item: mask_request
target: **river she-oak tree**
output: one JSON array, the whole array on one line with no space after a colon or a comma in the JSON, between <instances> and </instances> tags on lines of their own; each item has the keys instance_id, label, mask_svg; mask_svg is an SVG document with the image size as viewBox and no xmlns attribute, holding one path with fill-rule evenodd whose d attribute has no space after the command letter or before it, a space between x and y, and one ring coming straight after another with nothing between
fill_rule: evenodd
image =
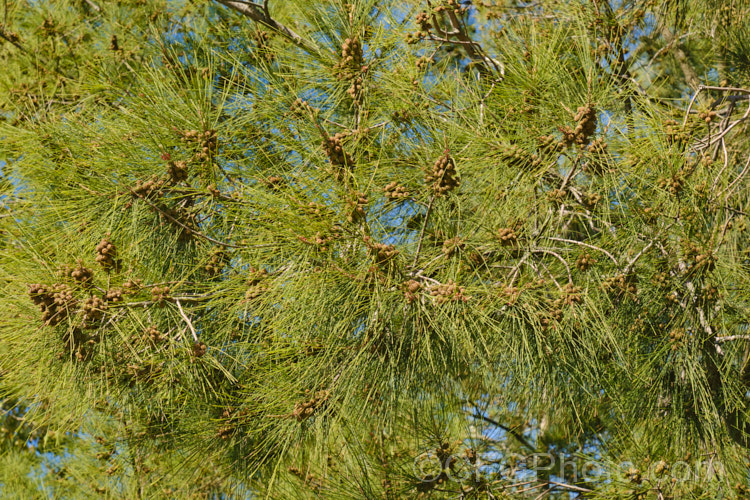
<instances>
[{"instance_id":1,"label":"river she-oak tree","mask_svg":"<svg viewBox=\"0 0 750 500\"><path fill-rule=\"evenodd\" d=\"M747 1L557 0L4 0L0 6L0 492L2 498L537 499L750 499L750 220L750 5Z\"/></svg>"}]
</instances>

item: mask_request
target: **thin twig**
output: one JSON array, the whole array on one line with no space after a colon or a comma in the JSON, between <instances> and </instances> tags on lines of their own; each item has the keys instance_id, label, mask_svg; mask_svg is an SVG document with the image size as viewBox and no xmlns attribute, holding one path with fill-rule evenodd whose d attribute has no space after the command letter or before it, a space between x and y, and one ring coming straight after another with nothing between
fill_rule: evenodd
<instances>
[{"instance_id":1,"label":"thin twig","mask_svg":"<svg viewBox=\"0 0 750 500\"><path fill-rule=\"evenodd\" d=\"M594 245L588 244L580 241L561 238L555 237L548 237L548 239L554 241L570 243L593 249L603 253L611 260L616 264L614 265L619 265L617 259L608 251Z\"/></svg>"},{"instance_id":2,"label":"thin twig","mask_svg":"<svg viewBox=\"0 0 750 500\"><path fill-rule=\"evenodd\" d=\"M663 47L656 51L646 65L647 68L651 66L656 58L662 53L670 49L674 43L680 41L684 38L688 37L694 34L693 32L689 32L683 34L678 37L673 39Z\"/></svg>"},{"instance_id":3,"label":"thin twig","mask_svg":"<svg viewBox=\"0 0 750 500\"><path fill-rule=\"evenodd\" d=\"M190 330L193 337L196 342L199 340L194 327L192 323L183 310L179 299L176 299L175 302L179 310L180 314L185 321L187 325Z\"/></svg>"},{"instance_id":4,"label":"thin twig","mask_svg":"<svg viewBox=\"0 0 750 500\"><path fill-rule=\"evenodd\" d=\"M512 287L519 273L521 267L526 260L531 256L531 252L527 251L513 268L510 274L509 287Z\"/></svg>"},{"instance_id":5,"label":"thin twig","mask_svg":"<svg viewBox=\"0 0 750 500\"><path fill-rule=\"evenodd\" d=\"M580 155L576 160L564 179L559 189L561 190L561 191L565 189L568 183L573 176L577 169L579 165L580 161Z\"/></svg>"},{"instance_id":6,"label":"thin twig","mask_svg":"<svg viewBox=\"0 0 750 500\"><path fill-rule=\"evenodd\" d=\"M725 201L728 199L732 192L733 188L745 175L750 167L750 156L748 156L748 159L743 168L743 169L737 177L727 188L723 190L716 196L717 198L726 191L727 193L725 197Z\"/></svg>"},{"instance_id":7,"label":"thin twig","mask_svg":"<svg viewBox=\"0 0 750 500\"><path fill-rule=\"evenodd\" d=\"M215 0L219 3L273 30L310 54L320 59L324 59L318 47L303 38L298 34L286 26L273 19L268 13L268 2L266 0L263 5L237 0Z\"/></svg>"},{"instance_id":8,"label":"thin twig","mask_svg":"<svg viewBox=\"0 0 750 500\"><path fill-rule=\"evenodd\" d=\"M97 4L91 0L84 0L93 10L97 12L101 12L102 10L102 8Z\"/></svg>"},{"instance_id":9,"label":"thin twig","mask_svg":"<svg viewBox=\"0 0 750 500\"><path fill-rule=\"evenodd\" d=\"M703 85L699 85L696 91L693 95L685 112L684 119L682 125L683 129L686 126L690 112L694 103L702 89L705 88Z\"/></svg>"},{"instance_id":10,"label":"thin twig","mask_svg":"<svg viewBox=\"0 0 750 500\"><path fill-rule=\"evenodd\" d=\"M630 260L623 270L622 274L627 276L631 269L644 253L653 245L656 240L652 239L643 249Z\"/></svg>"},{"instance_id":11,"label":"thin twig","mask_svg":"<svg viewBox=\"0 0 750 500\"><path fill-rule=\"evenodd\" d=\"M534 500L540 500L545 497L551 494L552 493L552 489L546 489L536 497L535 498Z\"/></svg>"},{"instance_id":12,"label":"thin twig","mask_svg":"<svg viewBox=\"0 0 750 500\"><path fill-rule=\"evenodd\" d=\"M724 159L722 167L715 177L715 178L712 184L710 192L715 192L719 181L721 177L728 167L729 163L729 156L726 147L725 141L722 138L721 142L722 150L724 157Z\"/></svg>"},{"instance_id":13,"label":"thin twig","mask_svg":"<svg viewBox=\"0 0 750 500\"><path fill-rule=\"evenodd\" d=\"M114 303L107 306L110 308L141 307L147 307L159 304L151 300L144 300L146 301ZM170 302L173 300L180 300L183 302L199 302L210 299L216 295L214 294L208 294L206 295L171 297L166 298L165 301Z\"/></svg>"},{"instance_id":14,"label":"thin twig","mask_svg":"<svg viewBox=\"0 0 750 500\"><path fill-rule=\"evenodd\" d=\"M731 335L729 336L721 336L715 337L714 341L719 343L735 341L736 340L750 340L750 335Z\"/></svg>"},{"instance_id":15,"label":"thin twig","mask_svg":"<svg viewBox=\"0 0 750 500\"><path fill-rule=\"evenodd\" d=\"M143 195L128 187L129 191L162 215L185 230L217 245L229 248L245 249L250 248L259 248L263 247L274 246L273 244L257 245L238 245L217 240L195 229L188 226L158 207Z\"/></svg>"},{"instance_id":16,"label":"thin twig","mask_svg":"<svg viewBox=\"0 0 750 500\"><path fill-rule=\"evenodd\" d=\"M512 428L502 424L491 418L481 414L478 411L470 416L474 418L479 419L491 424L496 427L500 428L512 436L522 444L529 449L533 451L538 451L536 447L531 444L527 441L525 437Z\"/></svg>"},{"instance_id":17,"label":"thin twig","mask_svg":"<svg viewBox=\"0 0 750 500\"><path fill-rule=\"evenodd\" d=\"M558 259L564 266L567 272L568 276L568 282L573 284L572 274L570 268L568 264L563 257L554 251L550 249L542 248L535 248L530 251L533 253L543 253L551 255Z\"/></svg>"},{"instance_id":18,"label":"thin twig","mask_svg":"<svg viewBox=\"0 0 750 500\"><path fill-rule=\"evenodd\" d=\"M551 481L548 481L548 484L558 487L575 491L584 492L590 492L593 491L589 489L563 483Z\"/></svg>"}]
</instances>

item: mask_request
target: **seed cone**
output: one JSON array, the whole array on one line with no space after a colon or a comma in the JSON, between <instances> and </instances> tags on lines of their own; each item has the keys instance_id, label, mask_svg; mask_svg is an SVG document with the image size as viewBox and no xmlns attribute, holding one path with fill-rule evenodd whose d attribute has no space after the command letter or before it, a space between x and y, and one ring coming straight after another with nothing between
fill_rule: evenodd
<instances>
[{"instance_id":1,"label":"seed cone","mask_svg":"<svg viewBox=\"0 0 750 500\"><path fill-rule=\"evenodd\" d=\"M201 342L196 342L192 345L192 349L191 352L193 356L197 358L201 357L205 355L207 351L207 346L205 343Z\"/></svg>"}]
</instances>

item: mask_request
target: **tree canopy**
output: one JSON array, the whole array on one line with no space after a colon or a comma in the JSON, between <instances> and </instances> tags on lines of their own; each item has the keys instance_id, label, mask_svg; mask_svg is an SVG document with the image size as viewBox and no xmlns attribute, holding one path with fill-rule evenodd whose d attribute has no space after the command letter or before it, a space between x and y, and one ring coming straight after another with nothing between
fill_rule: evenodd
<instances>
[{"instance_id":1,"label":"tree canopy","mask_svg":"<svg viewBox=\"0 0 750 500\"><path fill-rule=\"evenodd\" d=\"M172 0L5 0L0 28L0 299L0 493L3 497L104 498L749 498L750 388L748 173L750 166L750 6L744 1L622 1L293 0Z\"/></svg>"}]
</instances>

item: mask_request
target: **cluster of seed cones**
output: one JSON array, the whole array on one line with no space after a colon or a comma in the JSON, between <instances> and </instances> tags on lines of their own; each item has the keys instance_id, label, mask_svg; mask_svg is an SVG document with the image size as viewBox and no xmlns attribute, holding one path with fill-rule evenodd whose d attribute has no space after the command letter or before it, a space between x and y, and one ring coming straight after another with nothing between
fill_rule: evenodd
<instances>
[{"instance_id":1,"label":"cluster of seed cones","mask_svg":"<svg viewBox=\"0 0 750 500\"><path fill-rule=\"evenodd\" d=\"M218 143L217 130L210 129L202 132L195 130L185 130L180 133L183 139L188 145L197 150L195 154L195 159L199 161L206 161L214 156L218 147Z\"/></svg>"},{"instance_id":2,"label":"cluster of seed cones","mask_svg":"<svg viewBox=\"0 0 750 500\"><path fill-rule=\"evenodd\" d=\"M445 240L442 247L442 252L447 258L462 250L465 248L465 244L462 239L458 236Z\"/></svg>"},{"instance_id":3,"label":"cluster of seed cones","mask_svg":"<svg viewBox=\"0 0 750 500\"><path fill-rule=\"evenodd\" d=\"M194 358L199 358L205 355L207 351L207 345L202 342L194 342L191 349L191 353Z\"/></svg>"},{"instance_id":4,"label":"cluster of seed cones","mask_svg":"<svg viewBox=\"0 0 750 500\"><path fill-rule=\"evenodd\" d=\"M521 294L521 289L517 287L510 285L506 285L501 288L500 295L506 302L504 304L510 307L516 304Z\"/></svg>"},{"instance_id":5,"label":"cluster of seed cones","mask_svg":"<svg viewBox=\"0 0 750 500\"><path fill-rule=\"evenodd\" d=\"M361 72L363 64L363 53L361 44L357 37L345 39L342 45L342 55L340 60L335 67L336 73L338 78L344 80L352 80Z\"/></svg>"},{"instance_id":6,"label":"cluster of seed cones","mask_svg":"<svg viewBox=\"0 0 750 500\"><path fill-rule=\"evenodd\" d=\"M516 244L518 239L514 229L510 228L500 228L498 231L498 237L502 246L512 246Z\"/></svg>"},{"instance_id":7,"label":"cluster of seed cones","mask_svg":"<svg viewBox=\"0 0 750 500\"><path fill-rule=\"evenodd\" d=\"M431 188L435 195L440 196L458 187L460 183L455 166L453 158L447 153L438 158L430 169L426 172L425 179L425 183Z\"/></svg>"},{"instance_id":8,"label":"cluster of seed cones","mask_svg":"<svg viewBox=\"0 0 750 500\"><path fill-rule=\"evenodd\" d=\"M82 328L93 328L99 320L101 320L104 315L107 308L107 303L101 298L95 296L91 296L84 300L81 310L83 315L82 320Z\"/></svg>"},{"instance_id":9,"label":"cluster of seed cones","mask_svg":"<svg viewBox=\"0 0 750 500\"><path fill-rule=\"evenodd\" d=\"M588 270L591 266L597 262L597 261L590 253L586 252L578 256L575 265L579 270L584 271Z\"/></svg>"},{"instance_id":10,"label":"cluster of seed cones","mask_svg":"<svg viewBox=\"0 0 750 500\"><path fill-rule=\"evenodd\" d=\"M436 305L441 305L450 302L467 302L471 297L465 295L465 288L457 284L451 279L447 283L438 285L431 287L430 292Z\"/></svg>"},{"instance_id":11,"label":"cluster of seed cones","mask_svg":"<svg viewBox=\"0 0 750 500\"><path fill-rule=\"evenodd\" d=\"M591 137L595 134L597 122L596 110L591 104L586 106L578 107L574 120L578 123L573 131L576 144L584 145L588 144Z\"/></svg>"},{"instance_id":12,"label":"cluster of seed cones","mask_svg":"<svg viewBox=\"0 0 750 500\"><path fill-rule=\"evenodd\" d=\"M367 195L364 193L354 193L357 198L347 201L351 208L348 218L349 222L356 223L365 220L366 216L365 208L369 202Z\"/></svg>"},{"instance_id":13,"label":"cluster of seed cones","mask_svg":"<svg viewBox=\"0 0 750 500\"><path fill-rule=\"evenodd\" d=\"M208 261L205 266L205 270L209 276L216 276L221 272L225 265L229 257L227 253L223 248L219 247L213 247L210 253Z\"/></svg>"},{"instance_id":14,"label":"cluster of seed cones","mask_svg":"<svg viewBox=\"0 0 750 500\"><path fill-rule=\"evenodd\" d=\"M308 102L298 97L293 103L290 110L295 116L300 117L310 116L314 114L314 109L310 106Z\"/></svg>"},{"instance_id":15,"label":"cluster of seed cones","mask_svg":"<svg viewBox=\"0 0 750 500\"><path fill-rule=\"evenodd\" d=\"M28 290L29 296L33 303L39 306L42 314L41 320L45 325L54 326L58 324L68 317L70 313L74 312L77 305L77 301L73 294L72 290L68 285L62 284L57 284L50 286L39 284L30 284Z\"/></svg>"},{"instance_id":16,"label":"cluster of seed cones","mask_svg":"<svg viewBox=\"0 0 750 500\"><path fill-rule=\"evenodd\" d=\"M80 287L87 288L92 284L93 278L93 271L89 268L85 267L82 260L78 260L78 265L74 268L65 267L62 271L63 277L72 278Z\"/></svg>"},{"instance_id":17,"label":"cluster of seed cones","mask_svg":"<svg viewBox=\"0 0 750 500\"><path fill-rule=\"evenodd\" d=\"M540 150L549 154L558 153L565 149L566 145L565 141L557 141L554 136L550 135L546 135L538 137L538 145Z\"/></svg>"},{"instance_id":18,"label":"cluster of seed cones","mask_svg":"<svg viewBox=\"0 0 750 500\"><path fill-rule=\"evenodd\" d=\"M167 168L167 174L171 182L175 184L183 181L187 180L188 176L188 166L186 161L170 161Z\"/></svg>"},{"instance_id":19,"label":"cluster of seed cones","mask_svg":"<svg viewBox=\"0 0 750 500\"><path fill-rule=\"evenodd\" d=\"M103 300L108 303L115 303L123 301L123 291L117 288L113 288L106 291L103 296Z\"/></svg>"},{"instance_id":20,"label":"cluster of seed cones","mask_svg":"<svg viewBox=\"0 0 750 500\"><path fill-rule=\"evenodd\" d=\"M637 292L637 284L635 276L631 274L627 276L623 274L618 274L618 275L605 279L601 287L607 292L619 297L619 296L626 295L635 296Z\"/></svg>"},{"instance_id":21,"label":"cluster of seed cones","mask_svg":"<svg viewBox=\"0 0 750 500\"><path fill-rule=\"evenodd\" d=\"M582 146L588 145L596 130L597 121L596 110L593 105L590 105L578 107L574 119L577 123L574 129L570 129L570 127L565 127L560 130L563 132L563 142L567 147L576 144Z\"/></svg>"},{"instance_id":22,"label":"cluster of seed cones","mask_svg":"<svg viewBox=\"0 0 750 500\"><path fill-rule=\"evenodd\" d=\"M417 59L415 64L417 69L421 71L425 70L433 61L433 59L429 57L423 56Z\"/></svg>"},{"instance_id":23,"label":"cluster of seed cones","mask_svg":"<svg viewBox=\"0 0 750 500\"><path fill-rule=\"evenodd\" d=\"M135 196L145 198L150 198L155 193L157 193L161 190L165 183L164 179L160 179L156 176L152 176L152 178L146 181L136 180L136 184L132 191Z\"/></svg>"},{"instance_id":24,"label":"cluster of seed cones","mask_svg":"<svg viewBox=\"0 0 750 500\"><path fill-rule=\"evenodd\" d=\"M388 199L394 201L410 197L410 192L403 186L399 185L396 181L392 181L383 188L384 195Z\"/></svg>"},{"instance_id":25,"label":"cluster of seed cones","mask_svg":"<svg viewBox=\"0 0 750 500\"><path fill-rule=\"evenodd\" d=\"M296 405L291 415L299 421L303 421L313 416L317 410L321 408L330 397L330 391L326 390L321 390L314 393L311 398L303 402L294 404Z\"/></svg>"},{"instance_id":26,"label":"cluster of seed cones","mask_svg":"<svg viewBox=\"0 0 750 500\"><path fill-rule=\"evenodd\" d=\"M270 35L268 31L260 30L255 32L252 36L255 41L257 46L257 50L259 54L265 61L270 63L275 59L276 53L269 46Z\"/></svg>"},{"instance_id":27,"label":"cluster of seed cones","mask_svg":"<svg viewBox=\"0 0 750 500\"><path fill-rule=\"evenodd\" d=\"M406 43L413 44L418 42L423 39L428 37L432 28L432 24L430 18L430 14L426 11L421 11L415 16L414 20L418 27L418 31L412 33L408 33L406 37Z\"/></svg>"},{"instance_id":28,"label":"cluster of seed cones","mask_svg":"<svg viewBox=\"0 0 750 500\"><path fill-rule=\"evenodd\" d=\"M399 254L394 245L381 243L373 241L369 236L365 236L364 241L369 250L370 254L374 257L377 265L381 266L387 263Z\"/></svg>"},{"instance_id":29,"label":"cluster of seed cones","mask_svg":"<svg viewBox=\"0 0 750 500\"><path fill-rule=\"evenodd\" d=\"M166 335L159 331L159 329L154 325L152 325L146 328L145 328L142 334L142 338L152 344L157 345L161 343L166 339Z\"/></svg>"},{"instance_id":30,"label":"cluster of seed cones","mask_svg":"<svg viewBox=\"0 0 750 500\"><path fill-rule=\"evenodd\" d=\"M500 153L503 160L510 166L515 168L532 169L540 165L542 161L536 154L530 154L517 144L511 144L503 148Z\"/></svg>"},{"instance_id":31,"label":"cluster of seed cones","mask_svg":"<svg viewBox=\"0 0 750 500\"><path fill-rule=\"evenodd\" d=\"M170 297L170 288L166 286L154 286L151 290L151 299L156 305L163 306Z\"/></svg>"},{"instance_id":32,"label":"cluster of seed cones","mask_svg":"<svg viewBox=\"0 0 750 500\"><path fill-rule=\"evenodd\" d=\"M682 145L690 141L691 137L690 131L683 127L675 120L666 120L663 124L666 137L669 144Z\"/></svg>"},{"instance_id":33,"label":"cluster of seed cones","mask_svg":"<svg viewBox=\"0 0 750 500\"><path fill-rule=\"evenodd\" d=\"M110 241L109 236L105 236L96 246L96 260L104 269L108 271L113 269L117 270L120 266L120 262L116 259L117 255L117 250L114 244Z\"/></svg>"},{"instance_id":34,"label":"cluster of seed cones","mask_svg":"<svg viewBox=\"0 0 750 500\"><path fill-rule=\"evenodd\" d=\"M261 296L264 292L268 290L268 286L265 282L270 274L264 269L258 269L251 267L248 272L248 276L246 282L248 288L245 294L245 300L252 300Z\"/></svg>"},{"instance_id":35,"label":"cluster of seed cones","mask_svg":"<svg viewBox=\"0 0 750 500\"><path fill-rule=\"evenodd\" d=\"M589 210L593 210L598 204L601 201L602 197L599 193L591 192L582 194L582 204L585 208Z\"/></svg>"},{"instance_id":36,"label":"cluster of seed cones","mask_svg":"<svg viewBox=\"0 0 750 500\"><path fill-rule=\"evenodd\" d=\"M678 350L680 346L684 344L686 337L686 330L683 328L675 328L670 331L669 336L669 340L672 345L671 346L672 350Z\"/></svg>"},{"instance_id":37,"label":"cluster of seed cones","mask_svg":"<svg viewBox=\"0 0 750 500\"><path fill-rule=\"evenodd\" d=\"M670 177L665 177L658 180L658 185L660 188L668 190L671 194L676 196L680 194L683 188L685 180L683 176L679 172Z\"/></svg>"},{"instance_id":38,"label":"cluster of seed cones","mask_svg":"<svg viewBox=\"0 0 750 500\"><path fill-rule=\"evenodd\" d=\"M351 168L354 163L352 157L343 149L342 139L347 135L343 133L338 133L334 135L326 137L322 144L323 149L331 164L334 170L333 172L335 177L338 181L343 181L345 177L345 172L347 168Z\"/></svg>"}]
</instances>

